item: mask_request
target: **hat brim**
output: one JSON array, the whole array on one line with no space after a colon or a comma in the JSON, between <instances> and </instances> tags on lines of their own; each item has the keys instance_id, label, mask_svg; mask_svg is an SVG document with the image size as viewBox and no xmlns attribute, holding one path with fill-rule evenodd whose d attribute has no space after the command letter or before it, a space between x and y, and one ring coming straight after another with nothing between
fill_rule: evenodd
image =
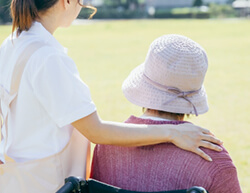
<instances>
[{"instance_id":1,"label":"hat brim","mask_svg":"<svg viewBox=\"0 0 250 193\"><path fill-rule=\"evenodd\" d=\"M163 104L174 98L176 94L161 90L155 87L145 80L145 76L143 76L144 68L144 63L134 69L126 79L123 83L122 88L124 94L127 99L132 103L139 106L152 109L158 110L175 113L188 114L195 114L194 108L191 103L184 99L179 97L167 104ZM203 114L207 112L209 108L208 105L206 92L203 84L201 88L197 93L190 96L188 98L195 106L198 114Z\"/></svg>"}]
</instances>

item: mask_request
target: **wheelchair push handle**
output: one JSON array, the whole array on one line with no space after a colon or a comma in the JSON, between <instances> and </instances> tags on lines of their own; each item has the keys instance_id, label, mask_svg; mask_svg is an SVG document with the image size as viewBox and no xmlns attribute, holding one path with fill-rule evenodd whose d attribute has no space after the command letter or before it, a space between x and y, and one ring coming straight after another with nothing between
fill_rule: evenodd
<instances>
[{"instance_id":1,"label":"wheelchair push handle","mask_svg":"<svg viewBox=\"0 0 250 193\"><path fill-rule=\"evenodd\" d=\"M77 193L81 193L81 188L83 187L86 182L85 180L79 177L69 177L65 179L65 184L55 193L73 193L71 192Z\"/></svg>"},{"instance_id":2,"label":"wheelchair push handle","mask_svg":"<svg viewBox=\"0 0 250 193\"><path fill-rule=\"evenodd\" d=\"M191 187L191 188L187 190L187 193L207 193L207 191L202 187L195 186Z\"/></svg>"}]
</instances>

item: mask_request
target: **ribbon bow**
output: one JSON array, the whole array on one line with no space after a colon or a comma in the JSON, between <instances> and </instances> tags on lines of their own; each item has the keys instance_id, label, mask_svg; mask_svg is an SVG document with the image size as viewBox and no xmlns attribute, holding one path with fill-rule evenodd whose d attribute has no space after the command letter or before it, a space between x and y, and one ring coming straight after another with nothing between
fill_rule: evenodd
<instances>
[{"instance_id":1,"label":"ribbon bow","mask_svg":"<svg viewBox=\"0 0 250 193\"><path fill-rule=\"evenodd\" d=\"M187 101L193 106L194 110L196 116L198 116L198 114L197 110L195 106L189 98L188 100L188 95L194 94L199 92L202 89L200 88L199 90L191 91L183 91L175 87L171 87L163 85L160 84L152 80L144 74L143 74L147 81L151 84L160 89L164 91L171 92L176 94L176 96L175 96L171 99L165 102L164 101L164 105L166 105L170 103L176 99L177 98L182 98Z\"/></svg>"}]
</instances>

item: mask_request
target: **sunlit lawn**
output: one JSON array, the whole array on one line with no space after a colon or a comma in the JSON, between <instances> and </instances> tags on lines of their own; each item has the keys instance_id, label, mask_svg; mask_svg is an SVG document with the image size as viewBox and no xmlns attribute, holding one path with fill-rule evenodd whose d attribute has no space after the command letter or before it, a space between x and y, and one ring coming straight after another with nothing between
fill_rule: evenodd
<instances>
[{"instance_id":1,"label":"sunlit lawn","mask_svg":"<svg viewBox=\"0 0 250 193\"><path fill-rule=\"evenodd\" d=\"M69 48L69 54L76 62L82 78L89 86L100 116L103 120L123 121L131 114L140 115L141 109L129 103L123 96L121 90L121 86L122 82L133 68L143 62L150 44L155 38L165 34L175 33L185 35L200 43L206 49L209 59L209 67L205 83L206 88L209 98L210 110L207 114L197 117L192 117L191 121L209 129L224 141L224 145L228 150L238 170L239 179L244 193L250 193L250 124L250 119L248 114L250 111L250 20L134 20L124 21L107 21L92 23L88 25L74 25L67 29L61 29L56 32L55 36L65 47ZM10 32L11 26L2 26L0 29L0 43Z\"/></svg>"}]
</instances>

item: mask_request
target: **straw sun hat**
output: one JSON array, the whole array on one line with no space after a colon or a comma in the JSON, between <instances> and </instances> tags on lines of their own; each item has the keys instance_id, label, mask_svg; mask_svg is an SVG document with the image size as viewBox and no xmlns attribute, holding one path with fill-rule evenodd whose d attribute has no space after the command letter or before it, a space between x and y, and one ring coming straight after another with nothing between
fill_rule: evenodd
<instances>
[{"instance_id":1,"label":"straw sun hat","mask_svg":"<svg viewBox=\"0 0 250 193\"><path fill-rule=\"evenodd\" d=\"M206 54L203 48L199 44L184 36L172 34L173 35L165 35L160 37L153 41L153 42L150 46L145 62L134 69L123 83L122 88L124 94L127 99L134 104L142 107L175 113L190 114L202 114L208 111L207 96L204 88L203 83L208 66L208 62Z\"/></svg>"}]
</instances>

